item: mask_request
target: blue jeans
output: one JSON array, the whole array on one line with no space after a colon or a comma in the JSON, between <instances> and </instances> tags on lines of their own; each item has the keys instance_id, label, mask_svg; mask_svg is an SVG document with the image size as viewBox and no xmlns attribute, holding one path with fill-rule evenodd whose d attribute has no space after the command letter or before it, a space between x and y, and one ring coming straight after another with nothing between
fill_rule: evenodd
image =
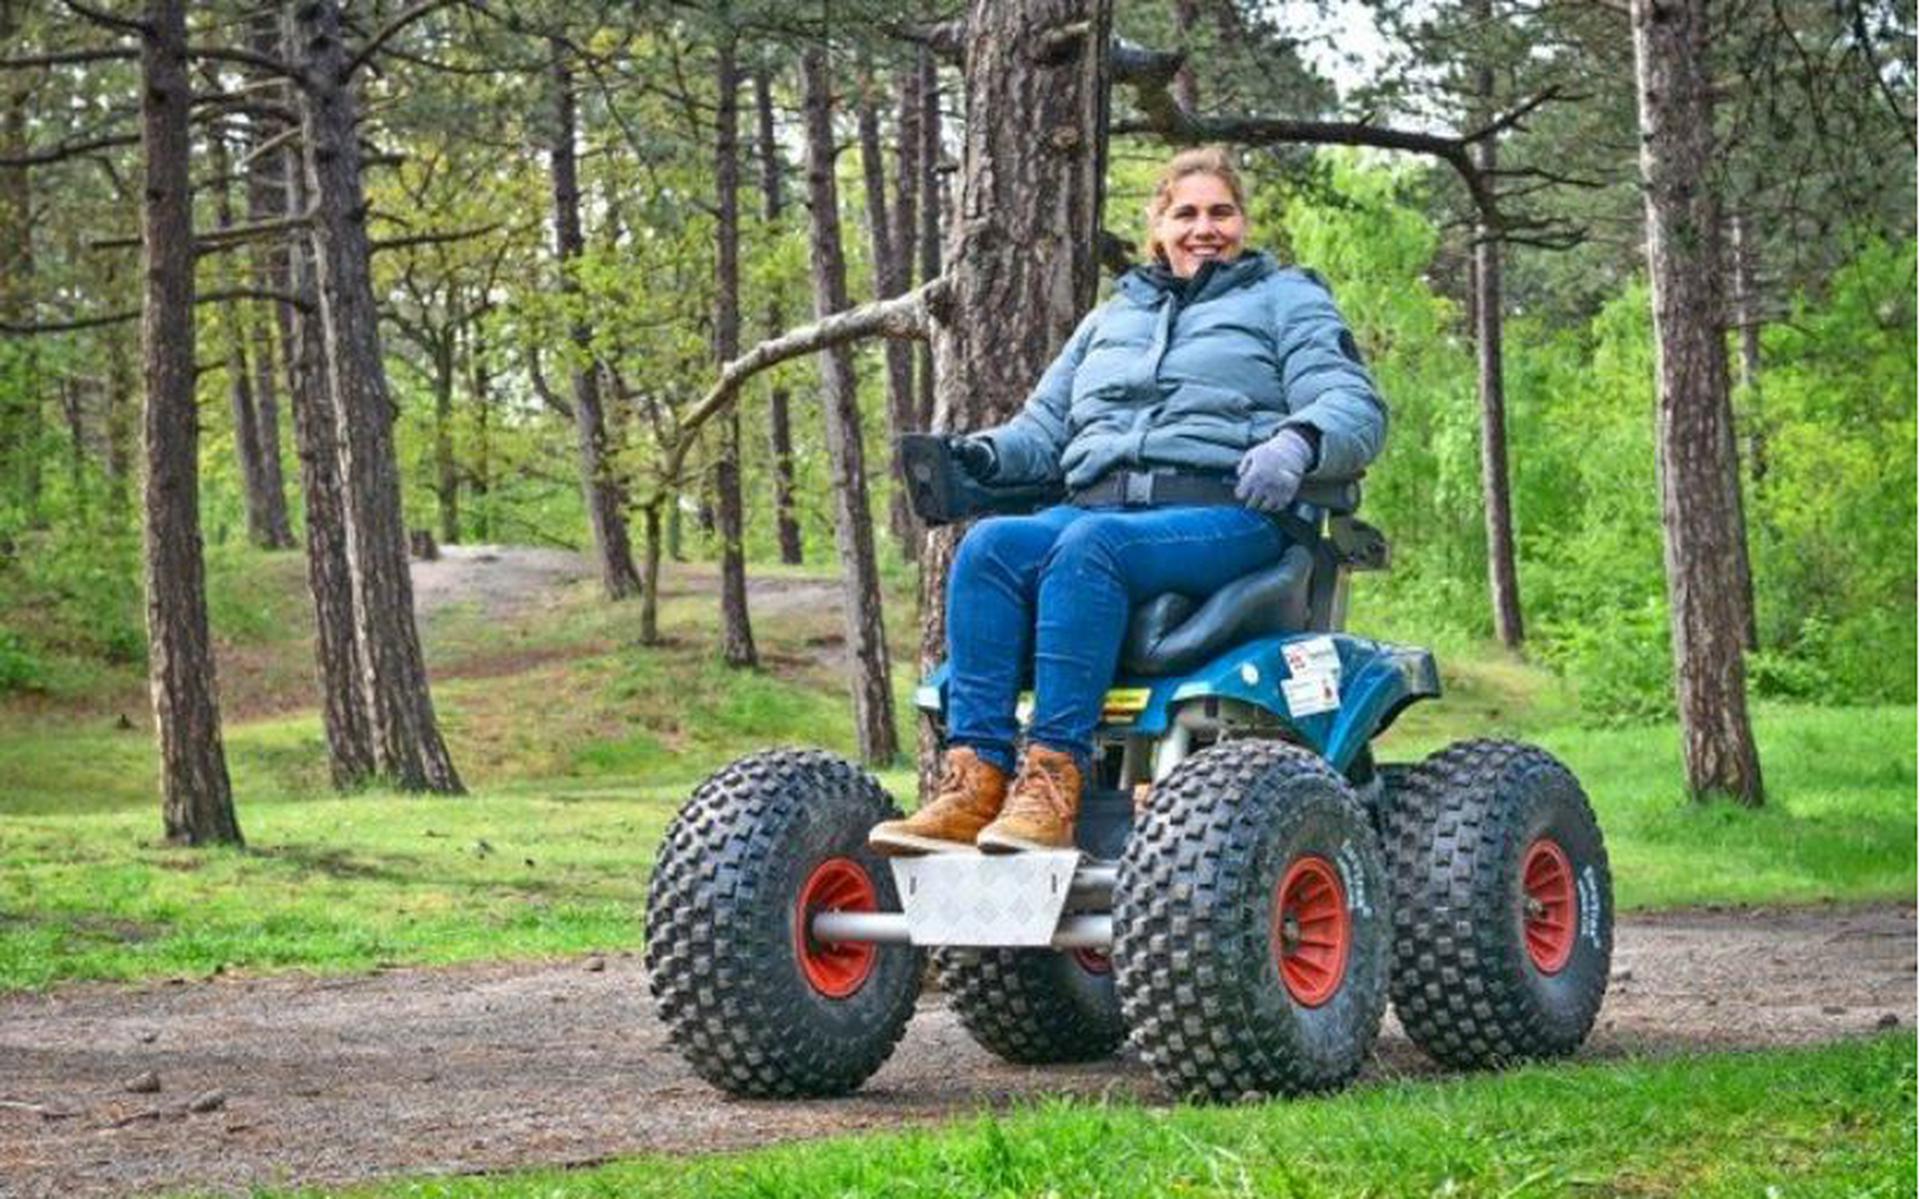
<instances>
[{"instance_id":1,"label":"blue jeans","mask_svg":"<svg viewBox=\"0 0 1920 1199\"><path fill-rule=\"evenodd\" d=\"M1012 769L1018 728L1015 705L1031 659L1035 706L1028 732L1029 741L1087 759L1106 692L1113 680L1132 607L1170 590L1201 598L1236 578L1279 559L1287 542L1275 524L1255 511L1233 506L1190 506L1124 509L1058 505L1030 516L993 518L978 523L961 543L950 575L947 633L950 670L947 701L949 744L968 746L1001 769Z\"/></svg>"}]
</instances>

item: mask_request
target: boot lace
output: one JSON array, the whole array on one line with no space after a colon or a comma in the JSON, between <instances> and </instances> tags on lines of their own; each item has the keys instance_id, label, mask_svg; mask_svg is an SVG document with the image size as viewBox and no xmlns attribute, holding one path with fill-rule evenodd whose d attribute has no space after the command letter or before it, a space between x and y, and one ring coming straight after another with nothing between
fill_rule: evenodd
<instances>
[{"instance_id":1,"label":"boot lace","mask_svg":"<svg viewBox=\"0 0 1920 1199\"><path fill-rule=\"evenodd\" d=\"M1009 801L1009 808L1016 811L1042 813L1062 822L1072 822L1075 812L1073 789L1069 765L1056 766L1042 763L1029 758L1022 766Z\"/></svg>"}]
</instances>

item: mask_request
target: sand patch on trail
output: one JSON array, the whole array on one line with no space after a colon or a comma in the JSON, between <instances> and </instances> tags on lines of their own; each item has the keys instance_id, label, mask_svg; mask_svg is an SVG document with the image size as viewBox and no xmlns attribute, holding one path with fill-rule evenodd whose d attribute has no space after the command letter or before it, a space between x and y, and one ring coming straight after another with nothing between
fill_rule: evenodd
<instances>
[{"instance_id":1,"label":"sand patch on trail","mask_svg":"<svg viewBox=\"0 0 1920 1199\"><path fill-rule=\"evenodd\" d=\"M578 962L403 970L352 978L282 977L134 987L91 985L0 997L0 1196L108 1195L187 1186L241 1192L253 1184L333 1184L401 1172L462 1172L593 1161L621 1153L698 1151L929 1122L1036 1096L1108 1093L1164 1101L1147 1070L1129 1056L1091 1065L1039 1069L1008 1066L976 1047L936 996L927 996L892 1061L853 1098L772 1104L729 1100L698 1081L672 1050L651 1010L639 959L617 955L602 963ZM1909 904L1693 910L1620 919L1611 992L1582 1059L1805 1044L1869 1034L1891 1021L1911 1029L1915 1002L1915 913ZM1369 1079L1433 1072L1389 1018ZM159 1091L128 1091L129 1082L151 1072Z\"/></svg>"}]
</instances>

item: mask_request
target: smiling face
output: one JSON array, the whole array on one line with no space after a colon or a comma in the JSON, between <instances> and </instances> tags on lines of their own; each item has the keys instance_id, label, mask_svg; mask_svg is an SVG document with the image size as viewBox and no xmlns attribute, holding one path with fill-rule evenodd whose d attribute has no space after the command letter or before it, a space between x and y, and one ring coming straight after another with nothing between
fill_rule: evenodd
<instances>
[{"instance_id":1,"label":"smiling face","mask_svg":"<svg viewBox=\"0 0 1920 1199\"><path fill-rule=\"evenodd\" d=\"M1177 179L1169 189L1167 205L1154 222L1154 238L1166 256L1168 266L1177 277L1192 277L1207 260L1230 262L1243 251L1246 233L1246 217L1225 180L1208 173L1193 173Z\"/></svg>"}]
</instances>

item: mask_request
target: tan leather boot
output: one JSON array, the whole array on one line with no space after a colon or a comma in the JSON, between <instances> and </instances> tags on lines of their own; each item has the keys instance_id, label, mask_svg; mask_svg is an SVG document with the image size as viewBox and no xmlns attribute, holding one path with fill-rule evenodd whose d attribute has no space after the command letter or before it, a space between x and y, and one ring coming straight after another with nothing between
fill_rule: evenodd
<instances>
[{"instance_id":1,"label":"tan leather boot","mask_svg":"<svg viewBox=\"0 0 1920 1199\"><path fill-rule=\"evenodd\" d=\"M975 843L985 853L1074 849L1074 827L1083 784L1081 772L1072 754L1030 744L1021 768L998 819L981 832Z\"/></svg>"},{"instance_id":2,"label":"tan leather boot","mask_svg":"<svg viewBox=\"0 0 1920 1199\"><path fill-rule=\"evenodd\" d=\"M981 758L971 747L959 746L946 751L940 783L934 799L907 818L882 822L870 832L867 845L876 852L893 856L972 850L976 836L1000 811L1008 789L1007 773Z\"/></svg>"}]
</instances>

